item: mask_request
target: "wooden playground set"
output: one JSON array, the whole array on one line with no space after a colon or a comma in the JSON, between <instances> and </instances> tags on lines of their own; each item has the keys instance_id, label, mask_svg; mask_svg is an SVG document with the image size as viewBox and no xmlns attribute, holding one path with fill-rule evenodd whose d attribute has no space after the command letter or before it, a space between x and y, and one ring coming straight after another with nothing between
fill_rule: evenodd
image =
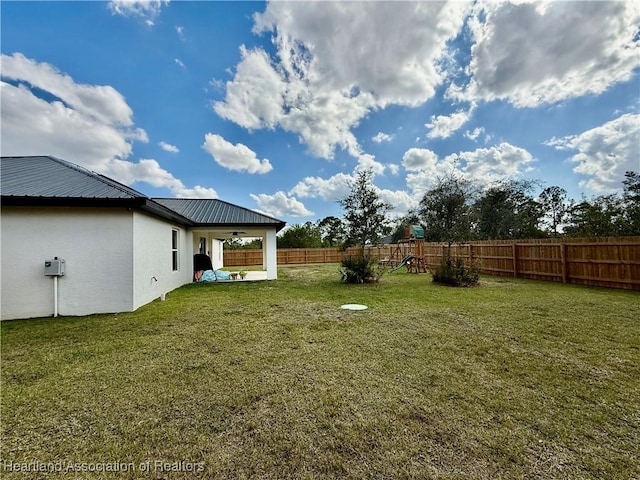
<instances>
[{"instance_id":1,"label":"wooden playground set","mask_svg":"<svg viewBox=\"0 0 640 480\"><path fill-rule=\"evenodd\" d=\"M391 268L390 272L393 272L405 266L408 273L427 273L427 265L425 261L424 252L425 239L423 228L419 225L404 225L404 238L400 240L394 246L389 257L380 260L379 265Z\"/></svg>"}]
</instances>

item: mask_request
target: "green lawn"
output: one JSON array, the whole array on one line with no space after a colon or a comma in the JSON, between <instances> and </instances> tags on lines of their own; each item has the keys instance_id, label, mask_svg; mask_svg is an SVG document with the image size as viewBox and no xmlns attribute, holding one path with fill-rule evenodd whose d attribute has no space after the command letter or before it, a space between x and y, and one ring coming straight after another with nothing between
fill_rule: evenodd
<instances>
[{"instance_id":1,"label":"green lawn","mask_svg":"<svg viewBox=\"0 0 640 480\"><path fill-rule=\"evenodd\" d=\"M133 465L118 473L88 472L42 474L42 478L376 478L494 479L533 478L583 479L640 478L640 293L483 276L480 288L460 289L432 285L429 275L389 274L376 285L340 285L337 265L281 267L278 281L188 285L133 313L2 322L1 478L39 478L32 473L15 473L16 463L59 462L55 468L113 468L116 463ZM341 303L365 303L370 309L358 312L339 309ZM141 471L148 460L151 473ZM156 461L170 464L159 469Z\"/></svg>"}]
</instances>

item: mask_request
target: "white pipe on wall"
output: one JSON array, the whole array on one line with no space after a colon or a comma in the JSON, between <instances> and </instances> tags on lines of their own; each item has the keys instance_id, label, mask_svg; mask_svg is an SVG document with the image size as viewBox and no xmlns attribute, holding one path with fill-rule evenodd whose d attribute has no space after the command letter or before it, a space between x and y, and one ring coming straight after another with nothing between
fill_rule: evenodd
<instances>
[{"instance_id":1,"label":"white pipe on wall","mask_svg":"<svg viewBox=\"0 0 640 480\"><path fill-rule=\"evenodd\" d=\"M54 282L54 317L58 317L58 276L54 276L53 278Z\"/></svg>"}]
</instances>

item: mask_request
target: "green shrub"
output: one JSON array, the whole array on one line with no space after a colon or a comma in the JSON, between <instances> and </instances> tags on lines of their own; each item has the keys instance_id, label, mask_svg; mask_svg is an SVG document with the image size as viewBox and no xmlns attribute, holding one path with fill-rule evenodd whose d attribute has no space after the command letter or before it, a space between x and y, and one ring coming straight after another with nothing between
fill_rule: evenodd
<instances>
[{"instance_id":1,"label":"green shrub","mask_svg":"<svg viewBox=\"0 0 640 480\"><path fill-rule=\"evenodd\" d=\"M345 283L370 283L377 282L384 272L384 269L378 266L377 260L371 257L364 255L359 256L352 256L344 258L341 263L342 268L340 271L342 275L342 281Z\"/></svg>"},{"instance_id":2,"label":"green shrub","mask_svg":"<svg viewBox=\"0 0 640 480\"><path fill-rule=\"evenodd\" d=\"M476 285L479 281L479 266L472 260L469 265L465 265L464 258L457 256L452 256L448 254L443 256L440 265L435 270L433 274L433 282L454 286L462 286L466 287Z\"/></svg>"}]
</instances>

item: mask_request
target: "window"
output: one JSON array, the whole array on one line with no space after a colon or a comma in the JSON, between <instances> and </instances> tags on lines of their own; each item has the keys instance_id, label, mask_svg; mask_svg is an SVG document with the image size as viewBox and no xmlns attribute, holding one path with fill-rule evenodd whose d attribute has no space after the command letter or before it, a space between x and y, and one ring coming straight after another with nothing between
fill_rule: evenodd
<instances>
[{"instance_id":1,"label":"window","mask_svg":"<svg viewBox=\"0 0 640 480\"><path fill-rule=\"evenodd\" d=\"M178 230L172 229L172 245L171 249L172 257L172 271L178 271L179 267L179 255Z\"/></svg>"},{"instance_id":2,"label":"window","mask_svg":"<svg viewBox=\"0 0 640 480\"><path fill-rule=\"evenodd\" d=\"M206 237L200 237L199 244L199 253L202 254L207 254L206 247Z\"/></svg>"}]
</instances>

